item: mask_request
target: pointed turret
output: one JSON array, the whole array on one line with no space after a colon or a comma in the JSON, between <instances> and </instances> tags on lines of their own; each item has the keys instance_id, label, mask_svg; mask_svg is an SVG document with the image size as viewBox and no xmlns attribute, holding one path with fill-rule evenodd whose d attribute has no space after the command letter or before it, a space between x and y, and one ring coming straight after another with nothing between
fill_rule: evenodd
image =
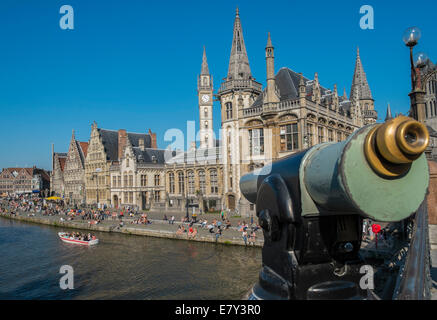
<instances>
[{"instance_id":1,"label":"pointed turret","mask_svg":"<svg viewBox=\"0 0 437 320\"><path fill-rule=\"evenodd\" d=\"M390 103L388 103L387 108L385 121L387 121L391 119L393 119L391 112Z\"/></svg>"},{"instance_id":2,"label":"pointed turret","mask_svg":"<svg viewBox=\"0 0 437 320\"><path fill-rule=\"evenodd\" d=\"M346 92L346 88L344 88L343 96L344 100L348 100L347 93Z\"/></svg>"},{"instance_id":3,"label":"pointed turret","mask_svg":"<svg viewBox=\"0 0 437 320\"><path fill-rule=\"evenodd\" d=\"M201 75L209 75L209 70L207 61L206 52L205 46L204 46L202 63L201 70Z\"/></svg>"},{"instance_id":4,"label":"pointed turret","mask_svg":"<svg viewBox=\"0 0 437 320\"><path fill-rule=\"evenodd\" d=\"M239 11L237 7L236 14L234 23L233 38L231 51L227 78L228 80L237 79L248 79L252 78L247 54L245 45L241 23L239 15Z\"/></svg>"},{"instance_id":5,"label":"pointed turret","mask_svg":"<svg viewBox=\"0 0 437 320\"><path fill-rule=\"evenodd\" d=\"M350 99L353 104L359 104L361 113L363 115L364 125L376 122L378 116L376 110L374 110L374 100L371 93L363 67L360 56L359 48L357 48L357 54L355 67L353 79L351 89Z\"/></svg>"},{"instance_id":6,"label":"pointed turret","mask_svg":"<svg viewBox=\"0 0 437 320\"><path fill-rule=\"evenodd\" d=\"M265 49L266 57L267 79L267 87L265 92L264 101L265 104L272 104L276 103L280 101L278 94L277 96L276 88L274 68L274 48L271 41L270 32L268 34L267 44Z\"/></svg>"},{"instance_id":7,"label":"pointed turret","mask_svg":"<svg viewBox=\"0 0 437 320\"><path fill-rule=\"evenodd\" d=\"M353 98L354 96L354 92L355 88L358 88L358 95L360 100L373 100L372 96L363 67L360 56L359 49L358 47L357 49L357 54L354 74L352 84L350 97Z\"/></svg>"}]
</instances>

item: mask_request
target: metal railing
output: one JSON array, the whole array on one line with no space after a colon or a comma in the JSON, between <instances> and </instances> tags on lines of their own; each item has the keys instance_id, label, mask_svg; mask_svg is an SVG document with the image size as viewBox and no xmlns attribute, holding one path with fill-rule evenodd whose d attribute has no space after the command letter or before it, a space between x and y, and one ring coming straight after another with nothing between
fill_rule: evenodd
<instances>
[{"instance_id":1,"label":"metal railing","mask_svg":"<svg viewBox=\"0 0 437 320\"><path fill-rule=\"evenodd\" d=\"M405 262L400 271L398 278L398 284L394 291L393 300L429 300L431 296L431 285L432 283L430 273L431 263L428 224L428 217L427 202L426 199L419 208L415 215L411 239Z\"/></svg>"}]
</instances>

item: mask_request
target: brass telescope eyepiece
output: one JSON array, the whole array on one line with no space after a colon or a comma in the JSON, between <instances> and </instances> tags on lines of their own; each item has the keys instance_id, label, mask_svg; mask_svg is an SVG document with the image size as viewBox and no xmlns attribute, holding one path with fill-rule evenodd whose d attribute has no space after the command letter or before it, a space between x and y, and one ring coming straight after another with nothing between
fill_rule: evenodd
<instances>
[{"instance_id":1,"label":"brass telescope eyepiece","mask_svg":"<svg viewBox=\"0 0 437 320\"><path fill-rule=\"evenodd\" d=\"M425 125L411 118L404 116L399 116L375 127L367 134L364 146L366 158L369 164L375 172L385 177L397 177L407 172L411 166L412 162L420 157L427 147L429 143L429 134Z\"/></svg>"}]
</instances>

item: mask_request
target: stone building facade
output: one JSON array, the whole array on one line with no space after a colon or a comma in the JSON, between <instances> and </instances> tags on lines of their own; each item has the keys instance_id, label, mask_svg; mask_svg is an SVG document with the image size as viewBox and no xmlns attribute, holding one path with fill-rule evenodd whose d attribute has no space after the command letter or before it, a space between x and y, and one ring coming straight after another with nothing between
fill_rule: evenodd
<instances>
[{"instance_id":1,"label":"stone building facade","mask_svg":"<svg viewBox=\"0 0 437 320\"><path fill-rule=\"evenodd\" d=\"M424 68L421 70L423 82L422 85L424 89L425 93L425 123L427 127L430 134L430 143L428 148L427 153L428 158L437 161L437 66L429 60L428 60Z\"/></svg>"},{"instance_id":2,"label":"stone building facade","mask_svg":"<svg viewBox=\"0 0 437 320\"><path fill-rule=\"evenodd\" d=\"M88 146L88 142L81 142L76 139L73 131L68 152L67 155L63 172L64 182L64 195L66 203L71 205L74 204L78 205L85 203L86 198L85 185L85 162Z\"/></svg>"},{"instance_id":3,"label":"stone building facade","mask_svg":"<svg viewBox=\"0 0 437 320\"><path fill-rule=\"evenodd\" d=\"M42 192L42 195L45 196L45 190L49 191L50 187L50 176L45 170L37 168L35 166L31 168L4 168L0 174L0 194L25 194L38 193Z\"/></svg>"},{"instance_id":4,"label":"stone building facade","mask_svg":"<svg viewBox=\"0 0 437 320\"><path fill-rule=\"evenodd\" d=\"M166 203L166 210L186 210L186 205L193 205L203 212L221 210L223 207L223 167L221 159L221 149L219 145L211 148L197 148L193 145L187 152L180 152L167 161L165 167L165 176L166 192L168 196Z\"/></svg>"},{"instance_id":5,"label":"stone building facade","mask_svg":"<svg viewBox=\"0 0 437 320\"><path fill-rule=\"evenodd\" d=\"M67 153L54 153L52 145L52 171L50 177L50 195L59 197L63 198L65 193L64 177L64 173L65 165L67 157Z\"/></svg>"},{"instance_id":6,"label":"stone building facade","mask_svg":"<svg viewBox=\"0 0 437 320\"><path fill-rule=\"evenodd\" d=\"M336 85L332 90L321 86L317 72L312 80L288 68L281 68L275 75L274 58L274 49L269 33L265 50L267 77L267 85L264 90L252 75L246 50L238 9L234 24L232 45L227 76L222 83L216 95L221 104L223 161L223 194L225 208L236 209L244 215L253 214L253 207L242 197L239 187L239 179L246 173L273 161L319 143L341 141L348 137L353 131L368 123L375 122L377 118L374 103L358 51L353 79L350 99L344 94L339 96Z\"/></svg>"},{"instance_id":7,"label":"stone building facade","mask_svg":"<svg viewBox=\"0 0 437 320\"><path fill-rule=\"evenodd\" d=\"M133 147L139 147L140 138L144 140L144 146L147 148L156 148L156 134L149 130L149 134L136 133L132 133L122 129L117 131L98 128L95 122L92 125L87 154L85 160L85 178L86 200L86 204L95 204L111 206L111 174L110 170L112 165L119 163L128 139Z\"/></svg>"},{"instance_id":8,"label":"stone building facade","mask_svg":"<svg viewBox=\"0 0 437 320\"><path fill-rule=\"evenodd\" d=\"M153 148L146 148L144 138L139 138L137 146L133 145L128 135L126 145L119 163L115 163L110 167L111 195L111 206L117 208L129 206L137 208L140 210L161 210L165 208L166 198L165 187L164 150Z\"/></svg>"},{"instance_id":9,"label":"stone building facade","mask_svg":"<svg viewBox=\"0 0 437 320\"><path fill-rule=\"evenodd\" d=\"M223 176L222 153L220 145L220 141L215 139L215 135L213 129L213 84L212 77L209 71L205 50L204 48L200 75L198 77L198 88L199 132L198 136L199 144L199 148L195 147L197 143L193 142L190 148L187 152L179 152L166 156L165 171L166 200L165 207L168 210L174 210L181 211L186 210L187 205L195 206L197 211L202 210L202 212L219 210L223 209L223 202L222 198L223 192Z\"/></svg>"}]
</instances>

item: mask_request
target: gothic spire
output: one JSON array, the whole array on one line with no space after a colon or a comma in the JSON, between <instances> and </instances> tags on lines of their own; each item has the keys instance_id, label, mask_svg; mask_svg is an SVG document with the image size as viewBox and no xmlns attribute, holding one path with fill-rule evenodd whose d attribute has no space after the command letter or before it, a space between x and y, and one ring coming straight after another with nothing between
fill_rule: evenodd
<instances>
[{"instance_id":1,"label":"gothic spire","mask_svg":"<svg viewBox=\"0 0 437 320\"><path fill-rule=\"evenodd\" d=\"M207 60L205 46L203 52L203 57L201 71L201 75L209 75L209 70Z\"/></svg>"},{"instance_id":2,"label":"gothic spire","mask_svg":"<svg viewBox=\"0 0 437 320\"><path fill-rule=\"evenodd\" d=\"M238 79L251 79L251 72L250 68L247 54L243 37L243 33L240 19L238 7L237 6L235 21L234 20L233 38L228 71L227 80Z\"/></svg>"},{"instance_id":3,"label":"gothic spire","mask_svg":"<svg viewBox=\"0 0 437 320\"><path fill-rule=\"evenodd\" d=\"M390 103L388 103L387 108L385 121L387 121L391 119L393 119L391 112Z\"/></svg>"},{"instance_id":4,"label":"gothic spire","mask_svg":"<svg viewBox=\"0 0 437 320\"><path fill-rule=\"evenodd\" d=\"M372 96L363 67L360 57L359 48L357 48L357 54L354 74L352 84L350 98L354 97L354 92L356 87L358 89L359 97L360 100L364 100L366 99L373 100Z\"/></svg>"}]
</instances>

